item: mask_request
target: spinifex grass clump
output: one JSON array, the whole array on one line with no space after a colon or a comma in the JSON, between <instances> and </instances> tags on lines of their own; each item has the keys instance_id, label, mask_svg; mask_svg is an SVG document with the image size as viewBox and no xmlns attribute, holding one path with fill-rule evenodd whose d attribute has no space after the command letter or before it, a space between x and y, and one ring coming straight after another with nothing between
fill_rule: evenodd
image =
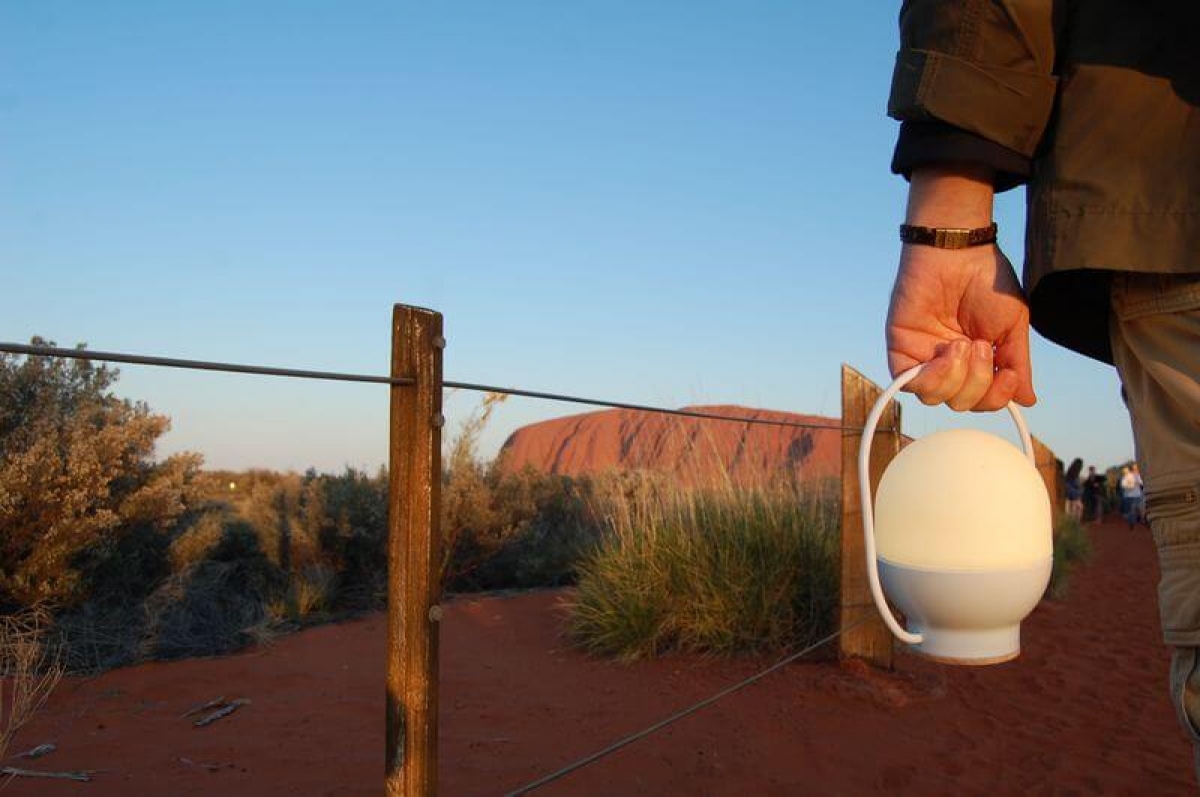
<instances>
[{"instance_id":1,"label":"spinifex grass clump","mask_svg":"<svg viewBox=\"0 0 1200 797\"><path fill-rule=\"evenodd\" d=\"M581 566L578 588L572 608L571 631L578 644L590 651L629 659L654 656L671 650L722 653L791 649L812 642L831 631L838 592L836 500L826 491L801 496L796 489L742 490L730 486L713 490L655 490L612 498L607 508L608 534Z\"/></svg>"},{"instance_id":2,"label":"spinifex grass clump","mask_svg":"<svg viewBox=\"0 0 1200 797\"><path fill-rule=\"evenodd\" d=\"M1066 596L1071 571L1077 563L1085 561L1090 557L1092 550L1091 541L1084 526L1079 522L1065 516L1060 516L1055 525L1053 540L1053 563L1050 583L1047 590L1050 597L1060 599Z\"/></svg>"}]
</instances>

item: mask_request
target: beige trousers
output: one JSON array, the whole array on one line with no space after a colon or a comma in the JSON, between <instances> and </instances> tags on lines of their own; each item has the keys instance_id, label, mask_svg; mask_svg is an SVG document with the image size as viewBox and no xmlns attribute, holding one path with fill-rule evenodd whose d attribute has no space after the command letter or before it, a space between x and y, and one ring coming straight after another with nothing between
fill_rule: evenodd
<instances>
[{"instance_id":1,"label":"beige trousers","mask_svg":"<svg viewBox=\"0 0 1200 797\"><path fill-rule=\"evenodd\" d=\"M1134 274L1116 274L1112 284L1111 341L1133 427L1136 449L1146 488L1146 510L1160 559L1159 607L1164 640L1172 649L1170 690L1179 720L1193 742L1198 778L1200 774L1200 542L1200 274L1178 275Z\"/></svg>"}]
</instances>

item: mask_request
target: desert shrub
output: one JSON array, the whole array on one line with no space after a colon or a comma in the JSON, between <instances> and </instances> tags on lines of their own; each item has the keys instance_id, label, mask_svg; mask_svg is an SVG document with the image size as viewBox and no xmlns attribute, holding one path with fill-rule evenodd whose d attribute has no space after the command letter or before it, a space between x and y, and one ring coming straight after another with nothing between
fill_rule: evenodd
<instances>
[{"instance_id":1,"label":"desert shrub","mask_svg":"<svg viewBox=\"0 0 1200 797\"><path fill-rule=\"evenodd\" d=\"M500 506L496 492L497 470L478 456L478 442L494 408L501 399L488 394L479 408L466 419L455 438L450 442L443 464L441 503L442 560L440 567L443 583L453 585L491 555L513 532L514 506Z\"/></svg>"},{"instance_id":2,"label":"desert shrub","mask_svg":"<svg viewBox=\"0 0 1200 797\"><path fill-rule=\"evenodd\" d=\"M167 578L146 600L142 653L147 658L171 658L229 652L253 641L258 629L270 620L268 607L285 592L286 580L282 572L261 549L257 531L246 522L234 522L226 527L222 536L207 558Z\"/></svg>"},{"instance_id":3,"label":"desert shrub","mask_svg":"<svg viewBox=\"0 0 1200 797\"><path fill-rule=\"evenodd\" d=\"M257 536L260 550L288 577L288 592L271 613L292 622L315 611L358 610L382 605L386 583L387 493L386 474L382 471L374 477L349 468L339 475L319 474L311 470L302 475L262 471L216 472L205 478L206 494L215 505L224 506L227 516L245 523ZM172 546L177 561L202 555L214 537L214 527L201 524L180 537ZM320 604L306 612L304 604Z\"/></svg>"},{"instance_id":4,"label":"desert shrub","mask_svg":"<svg viewBox=\"0 0 1200 797\"><path fill-rule=\"evenodd\" d=\"M572 637L586 650L628 658L652 657L671 650L725 653L791 649L811 642L831 631L837 602L837 506L831 494L800 494L793 490L705 490L647 489L641 484L629 497L612 499L606 508L607 531L600 544L582 563L576 595L570 605Z\"/></svg>"},{"instance_id":5,"label":"desert shrub","mask_svg":"<svg viewBox=\"0 0 1200 797\"><path fill-rule=\"evenodd\" d=\"M149 542L136 543L137 535L129 535L110 552L101 556L97 568L85 571L94 579L87 600L56 614L52 637L61 646L64 665L72 672L90 673L151 659L226 653L261 637L276 620L269 608L286 594L286 577L261 549L257 530L222 507L213 506L190 519L173 541L161 534L148 535ZM153 558L145 555L152 545L158 552ZM122 547L132 547L133 553L123 555ZM140 557L146 558L147 564L139 567Z\"/></svg>"},{"instance_id":6,"label":"desert shrub","mask_svg":"<svg viewBox=\"0 0 1200 797\"><path fill-rule=\"evenodd\" d=\"M81 600L56 612L52 636L61 646L64 665L72 672L94 672L139 661L144 658L144 637L146 626L145 603L172 574L179 573L204 560L220 540L230 519L220 508L207 507L188 512L169 533L152 526L143 525L86 550L78 557L76 566L81 575Z\"/></svg>"},{"instance_id":7,"label":"desert shrub","mask_svg":"<svg viewBox=\"0 0 1200 797\"><path fill-rule=\"evenodd\" d=\"M477 443L494 409L505 397L489 393L450 443L443 470L441 520L443 540L442 582L452 592L553 586L574 582L576 565L598 535L598 524L588 504L592 483L527 469L513 474L496 461L484 462L477 453Z\"/></svg>"},{"instance_id":8,"label":"desert shrub","mask_svg":"<svg viewBox=\"0 0 1200 797\"><path fill-rule=\"evenodd\" d=\"M387 551L387 502L388 488L386 472L380 471L374 477L348 467L342 474L333 475L306 474L304 523L309 535L316 540L325 566L331 567L338 576L328 599L330 608L357 609L382 606L386 597Z\"/></svg>"},{"instance_id":9,"label":"desert shrub","mask_svg":"<svg viewBox=\"0 0 1200 797\"><path fill-rule=\"evenodd\" d=\"M218 482L215 493L209 495L211 500L227 507L230 514L246 524L258 536L258 547L277 567L289 573L322 561L319 543L307 522L306 495L307 477L296 473L253 470L230 477L236 490L222 490Z\"/></svg>"},{"instance_id":10,"label":"desert shrub","mask_svg":"<svg viewBox=\"0 0 1200 797\"><path fill-rule=\"evenodd\" d=\"M118 372L83 361L32 356L21 358L0 354L0 530L0 604L12 608L48 601L65 607L79 602L85 594L78 565L80 556L91 549L111 546L126 533L169 529L187 509L193 479L201 461L197 455L181 454L156 463L151 459L156 441L170 427L167 417L151 413L146 405L117 398L111 391Z\"/></svg>"},{"instance_id":11,"label":"desert shrub","mask_svg":"<svg viewBox=\"0 0 1200 797\"><path fill-rule=\"evenodd\" d=\"M1092 553L1092 545L1084 525L1064 515L1056 521L1053 536L1053 563L1051 577L1047 592L1050 597L1057 599L1064 598L1068 590L1070 575L1076 564L1086 561Z\"/></svg>"},{"instance_id":12,"label":"desert shrub","mask_svg":"<svg viewBox=\"0 0 1200 797\"><path fill-rule=\"evenodd\" d=\"M578 563L599 537L600 528L589 500L591 481L538 473L530 469L517 474L507 474L492 466L478 485L476 499L486 505L485 522L477 525L460 525L453 535L455 547L449 552L445 582L451 590L466 591L557 586L574 582ZM463 522L452 517L447 522Z\"/></svg>"},{"instance_id":13,"label":"desert shrub","mask_svg":"<svg viewBox=\"0 0 1200 797\"><path fill-rule=\"evenodd\" d=\"M172 572L181 572L207 559L224 537L226 525L233 521L233 516L226 506L210 506L207 510L197 515L193 522L185 525L169 544L168 551L169 565Z\"/></svg>"},{"instance_id":14,"label":"desert shrub","mask_svg":"<svg viewBox=\"0 0 1200 797\"><path fill-rule=\"evenodd\" d=\"M151 524L141 524L124 531L120 535L107 538L81 552L74 561L74 566L80 575L80 593L84 602L111 606L120 603L136 603L148 596L172 570L169 555L172 535Z\"/></svg>"}]
</instances>

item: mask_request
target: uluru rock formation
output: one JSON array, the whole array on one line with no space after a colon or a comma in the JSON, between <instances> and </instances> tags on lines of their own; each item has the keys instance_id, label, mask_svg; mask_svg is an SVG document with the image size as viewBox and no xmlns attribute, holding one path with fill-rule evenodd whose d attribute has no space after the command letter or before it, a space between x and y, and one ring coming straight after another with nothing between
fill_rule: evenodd
<instances>
[{"instance_id":1,"label":"uluru rock formation","mask_svg":"<svg viewBox=\"0 0 1200 797\"><path fill-rule=\"evenodd\" d=\"M839 476L841 451L840 419L726 405L685 407L695 412L811 424L833 428L808 428L683 417L627 410L607 410L559 418L528 425L513 432L500 451L500 465L513 473L528 466L550 474L577 475L613 469L642 469L668 473L687 485L711 485L728 480L740 485L762 485L778 479L805 481Z\"/></svg>"}]
</instances>

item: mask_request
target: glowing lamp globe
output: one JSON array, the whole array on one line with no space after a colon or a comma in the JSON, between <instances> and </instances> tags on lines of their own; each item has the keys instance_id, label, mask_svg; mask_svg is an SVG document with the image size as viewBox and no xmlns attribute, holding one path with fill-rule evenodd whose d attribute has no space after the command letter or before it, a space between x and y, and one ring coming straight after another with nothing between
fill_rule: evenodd
<instances>
[{"instance_id":1,"label":"glowing lamp globe","mask_svg":"<svg viewBox=\"0 0 1200 797\"><path fill-rule=\"evenodd\" d=\"M859 462L869 579L877 606L891 630L917 653L952 664L989 664L1014 659L1020 652L1020 623L1036 606L1048 584L1052 562L1051 508L1044 484L1033 463L1032 443L1017 406L1008 405L1025 447L1024 453L1002 438L972 429L938 432L909 444L891 462L881 478L872 508L869 489L869 452L875 428L887 402L920 371L920 366L902 374L881 396L869 416L861 444ZM890 612L884 594L902 611L910 628L902 629Z\"/></svg>"}]
</instances>

